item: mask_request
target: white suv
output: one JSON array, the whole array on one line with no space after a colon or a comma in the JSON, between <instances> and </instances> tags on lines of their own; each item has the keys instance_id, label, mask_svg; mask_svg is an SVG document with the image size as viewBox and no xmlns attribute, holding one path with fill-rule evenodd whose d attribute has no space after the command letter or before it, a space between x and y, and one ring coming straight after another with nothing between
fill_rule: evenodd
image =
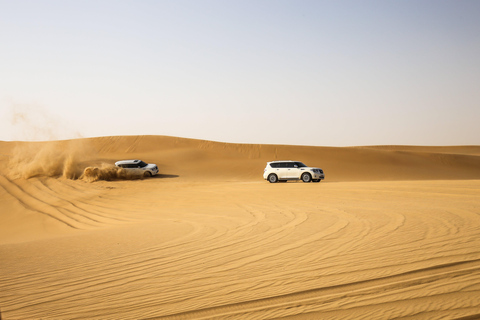
<instances>
[{"instance_id":1,"label":"white suv","mask_svg":"<svg viewBox=\"0 0 480 320\"><path fill-rule=\"evenodd\" d=\"M277 161L267 162L263 177L271 183L275 183L279 181L284 182L291 180L301 180L304 182L319 182L325 178L323 170L319 168L313 168L307 166L301 162L288 160L289 161Z\"/></svg>"},{"instance_id":2,"label":"white suv","mask_svg":"<svg viewBox=\"0 0 480 320\"><path fill-rule=\"evenodd\" d=\"M128 170L143 170L143 176L147 177L156 175L159 171L157 165L155 164L148 164L141 160L124 160L120 161L116 161L115 166L127 169Z\"/></svg>"}]
</instances>

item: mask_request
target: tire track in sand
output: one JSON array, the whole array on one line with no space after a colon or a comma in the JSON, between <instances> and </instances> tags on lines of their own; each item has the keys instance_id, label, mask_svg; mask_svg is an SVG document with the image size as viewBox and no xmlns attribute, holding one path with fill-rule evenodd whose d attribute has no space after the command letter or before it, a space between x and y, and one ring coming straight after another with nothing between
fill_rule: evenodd
<instances>
[{"instance_id":1,"label":"tire track in sand","mask_svg":"<svg viewBox=\"0 0 480 320\"><path fill-rule=\"evenodd\" d=\"M477 276L473 279L480 279L480 258L475 260L458 262L430 267L390 276L329 287L313 289L274 297L261 299L189 312L179 313L161 317L141 318L145 320L204 319L273 319L284 317L290 317L302 314L311 314L311 318L329 319L328 313L333 313L330 318L338 320L338 315L334 312L340 307L353 309L361 301L365 303L365 299L374 300L378 299L382 302L370 302L371 309L380 308L384 304L397 300L403 300L404 290L417 286L433 286L442 280L466 277L461 280L464 288L468 288L473 274ZM480 294L477 299L472 302L472 308L476 303L480 303ZM370 319L371 314L366 317L357 317L357 319ZM431 290L426 296L435 295ZM480 292L480 288L474 288L475 292ZM314 312L322 312L315 316Z\"/></svg>"},{"instance_id":2,"label":"tire track in sand","mask_svg":"<svg viewBox=\"0 0 480 320\"><path fill-rule=\"evenodd\" d=\"M75 229L81 229L82 225L78 223L78 221L73 220L67 216L57 209L31 195L24 191L24 189L17 184L14 183L3 175L0 175L0 186L17 201L24 207L29 210L50 218L68 227Z\"/></svg>"}]
</instances>

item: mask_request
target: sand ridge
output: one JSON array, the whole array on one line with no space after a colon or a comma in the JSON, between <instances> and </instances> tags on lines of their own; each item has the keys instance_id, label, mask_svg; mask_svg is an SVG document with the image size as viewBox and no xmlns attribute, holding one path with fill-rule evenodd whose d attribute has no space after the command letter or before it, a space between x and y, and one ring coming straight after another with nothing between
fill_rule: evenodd
<instances>
[{"instance_id":1,"label":"sand ridge","mask_svg":"<svg viewBox=\"0 0 480 320\"><path fill-rule=\"evenodd\" d=\"M159 136L130 136L81 139L80 145L88 151L72 157L80 170L90 166L112 165L116 160L138 158L158 164L161 174L151 179L100 181L90 182L64 175L62 170L45 170L29 178L11 175L9 163L17 147L31 148L30 144L49 150L54 146L68 151L73 141L36 143L18 142L0 142L0 285L0 308L3 319L302 319L449 319L480 316L480 188L479 147L430 147L384 146L336 148L323 147L234 144ZM261 179L265 162L277 159L300 160L325 170L327 180L318 184L295 182L271 184ZM70 153L60 153L57 168L64 168Z\"/></svg>"}]
</instances>

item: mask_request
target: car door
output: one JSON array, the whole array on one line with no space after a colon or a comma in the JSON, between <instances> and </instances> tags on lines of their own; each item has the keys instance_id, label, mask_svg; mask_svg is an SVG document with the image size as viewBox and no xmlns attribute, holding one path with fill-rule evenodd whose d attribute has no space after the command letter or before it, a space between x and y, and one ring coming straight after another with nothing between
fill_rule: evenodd
<instances>
[{"instance_id":1,"label":"car door","mask_svg":"<svg viewBox=\"0 0 480 320\"><path fill-rule=\"evenodd\" d=\"M287 165L286 174L286 178L289 179L298 179L300 175L300 171L297 165L293 162L288 162Z\"/></svg>"},{"instance_id":2,"label":"car door","mask_svg":"<svg viewBox=\"0 0 480 320\"><path fill-rule=\"evenodd\" d=\"M279 162L281 163L277 163L278 166L276 170L278 171L276 172L279 179L286 179L288 178L287 171L287 163L283 162Z\"/></svg>"}]
</instances>

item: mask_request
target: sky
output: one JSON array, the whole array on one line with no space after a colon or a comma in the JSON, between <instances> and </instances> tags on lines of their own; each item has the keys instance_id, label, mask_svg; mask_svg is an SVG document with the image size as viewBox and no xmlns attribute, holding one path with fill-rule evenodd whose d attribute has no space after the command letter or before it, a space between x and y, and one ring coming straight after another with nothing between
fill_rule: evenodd
<instances>
[{"instance_id":1,"label":"sky","mask_svg":"<svg viewBox=\"0 0 480 320\"><path fill-rule=\"evenodd\" d=\"M480 145L480 1L406 0L401 1L237 0L106 1L0 0L0 140L49 140L122 135L165 135L237 143L283 144L322 146L395 145Z\"/></svg>"}]
</instances>

